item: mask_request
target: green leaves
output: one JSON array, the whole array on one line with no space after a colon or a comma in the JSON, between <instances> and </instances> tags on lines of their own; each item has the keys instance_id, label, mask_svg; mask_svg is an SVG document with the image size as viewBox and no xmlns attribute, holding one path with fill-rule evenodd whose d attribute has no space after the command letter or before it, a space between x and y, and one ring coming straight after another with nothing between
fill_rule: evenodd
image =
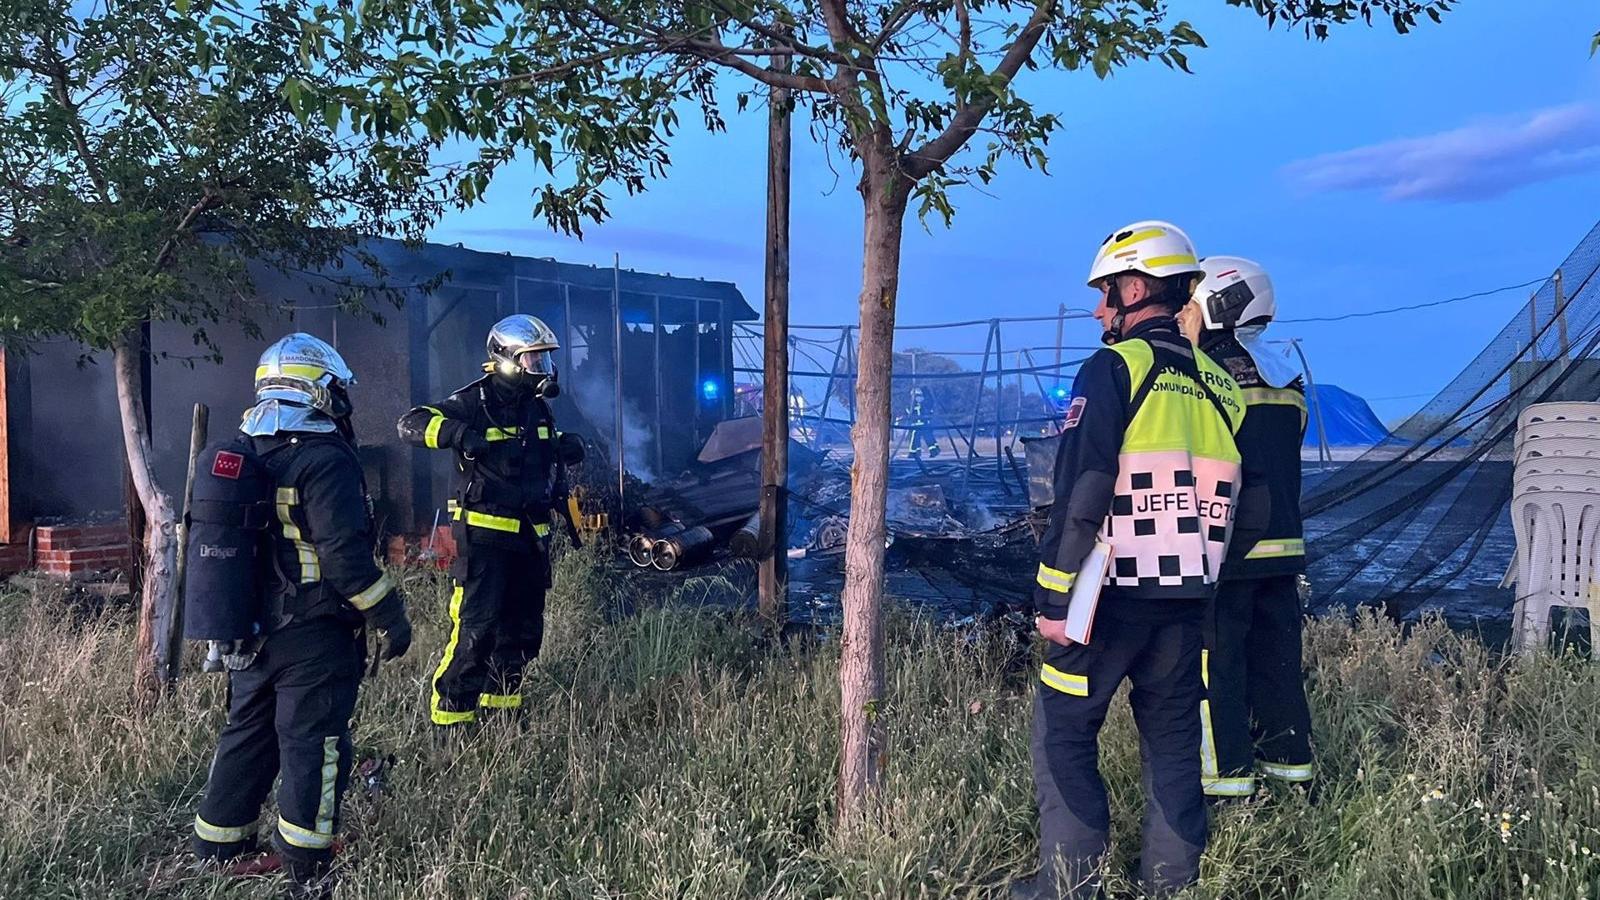
<instances>
[{"instance_id":1,"label":"green leaves","mask_svg":"<svg viewBox=\"0 0 1600 900\"><path fill-rule=\"evenodd\" d=\"M1286 28L1301 26L1307 37L1323 40L1329 36L1330 27L1356 22L1371 26L1375 18L1386 22L1398 33L1407 34L1425 18L1436 24L1442 22L1443 15L1458 5L1459 0L1225 0L1230 6L1248 7L1267 20L1269 27L1274 27L1281 22Z\"/></svg>"},{"instance_id":2,"label":"green leaves","mask_svg":"<svg viewBox=\"0 0 1600 900\"><path fill-rule=\"evenodd\" d=\"M254 3L244 10L230 0L136 1L78 8L44 0L18 0L0 14L0 45L31 48L14 59L7 81L30 102L10 107L0 131L0 276L0 337L15 343L59 335L102 349L143 320L168 320L191 328L197 344L214 349L206 323L235 323L250 331L269 301L254 297L255 276L263 270L297 273L353 264L368 270L368 279L311 280L338 303L399 296L382 284L381 268L358 244L370 236L420 237L443 208L447 190L428 165L429 148L403 135L381 135L353 109L346 128L339 90L351 75L331 57L339 30L301 21L302 0Z\"/></svg>"}]
</instances>

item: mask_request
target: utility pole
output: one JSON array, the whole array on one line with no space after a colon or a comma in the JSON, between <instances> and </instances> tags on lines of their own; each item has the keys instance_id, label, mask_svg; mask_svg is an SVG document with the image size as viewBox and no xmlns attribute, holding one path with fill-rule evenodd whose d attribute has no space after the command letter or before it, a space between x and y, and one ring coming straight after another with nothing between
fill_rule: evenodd
<instances>
[{"instance_id":1,"label":"utility pole","mask_svg":"<svg viewBox=\"0 0 1600 900\"><path fill-rule=\"evenodd\" d=\"M786 516L789 427L789 370L790 194L792 133L789 90L773 87L769 101L769 129L767 227L765 254L762 491L759 508L761 547L758 574L760 614L775 634L780 633L787 613L786 567L788 545ZM775 64L783 71L789 70L788 57L779 57Z\"/></svg>"}]
</instances>

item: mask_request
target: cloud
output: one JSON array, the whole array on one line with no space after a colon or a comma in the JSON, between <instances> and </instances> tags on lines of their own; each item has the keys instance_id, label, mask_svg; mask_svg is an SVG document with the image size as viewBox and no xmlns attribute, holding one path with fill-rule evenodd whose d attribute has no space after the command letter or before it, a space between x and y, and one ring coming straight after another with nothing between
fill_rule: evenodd
<instances>
[{"instance_id":1,"label":"cloud","mask_svg":"<svg viewBox=\"0 0 1600 900\"><path fill-rule=\"evenodd\" d=\"M1296 161L1284 167L1284 174L1300 187L1314 192L1377 190L1389 201L1433 200L1451 202L1465 202L1496 197L1520 187L1600 167L1600 108L1588 103L1578 103L1480 121L1459 128L1420 137L1399 139Z\"/></svg>"},{"instance_id":2,"label":"cloud","mask_svg":"<svg viewBox=\"0 0 1600 900\"><path fill-rule=\"evenodd\" d=\"M626 253L645 252L658 255L713 262L760 262L764 250L759 243L750 245L737 242L660 229L613 224L589 227L582 241L544 228L523 226L455 228L451 234L467 237L493 238L518 243L561 248L582 244Z\"/></svg>"}]
</instances>

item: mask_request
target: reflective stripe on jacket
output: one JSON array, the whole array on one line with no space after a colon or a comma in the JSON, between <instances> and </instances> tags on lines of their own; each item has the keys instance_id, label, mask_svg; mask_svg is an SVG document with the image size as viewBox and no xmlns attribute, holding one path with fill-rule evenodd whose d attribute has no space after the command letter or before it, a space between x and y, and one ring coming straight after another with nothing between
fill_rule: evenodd
<instances>
[{"instance_id":1,"label":"reflective stripe on jacket","mask_svg":"<svg viewBox=\"0 0 1600 900\"><path fill-rule=\"evenodd\" d=\"M402 417L397 425L401 438L418 447L453 450L456 462L451 517L468 525L474 536L519 540L531 531L543 537L548 531L554 491L557 429L549 405L530 391L516 390L497 383L495 376L486 376L433 404L414 408ZM469 434L481 435L488 448L471 458L462 448Z\"/></svg>"}]
</instances>

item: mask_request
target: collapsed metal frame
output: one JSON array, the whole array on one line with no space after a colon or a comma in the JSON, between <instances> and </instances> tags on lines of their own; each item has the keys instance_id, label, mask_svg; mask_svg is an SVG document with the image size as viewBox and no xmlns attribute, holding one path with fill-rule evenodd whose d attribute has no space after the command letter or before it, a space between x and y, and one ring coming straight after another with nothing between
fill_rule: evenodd
<instances>
[{"instance_id":1,"label":"collapsed metal frame","mask_svg":"<svg viewBox=\"0 0 1600 900\"><path fill-rule=\"evenodd\" d=\"M916 430L929 430L945 436L956 451L966 450L962 463L962 488L967 489L979 451L980 431L992 427L995 443L992 463L997 474L1017 465L1011 453L1025 426L1042 426L1044 436L1057 431L1062 416L1057 408L1060 387L1070 387L1070 376L1100 345L1076 345L1064 343L1066 321L1093 318L1089 311L1070 309L1062 305L1054 316L999 317L954 322L895 326L896 345L901 334L980 327L985 329L984 350L895 349L896 356L910 355L911 372L893 372L890 383L904 378L916 386L919 381L977 380L971 416L930 422L893 422L890 427L900 435L891 446L891 459L899 455ZM856 325L791 325L788 349L790 360L786 401L791 404L791 428L805 430L807 423L853 426L856 421L854 389L843 391L839 403L847 417L829 416L839 382L853 383L858 373ZM758 385L765 373L761 363L763 333L760 323L733 323L731 346L740 362L730 368L734 376L753 376ZM1298 337L1273 341L1288 346L1297 358L1307 387L1310 427L1316 428L1319 469L1333 462L1309 360ZM1055 344L1004 349L1004 325L1056 324ZM918 372L918 358L923 356L948 358L981 357L977 372ZM794 397L806 395L796 387L797 379L809 379L823 384L819 412L796 411ZM1024 385L1030 378L1047 414L1032 416L1023 415ZM1013 378L1017 391L1008 418L1006 385ZM993 387L993 414L985 409L985 389ZM813 338L802 336L808 332L836 333L837 337ZM1053 356L1053 361L1040 364L1039 356Z\"/></svg>"},{"instance_id":2,"label":"collapsed metal frame","mask_svg":"<svg viewBox=\"0 0 1600 900\"><path fill-rule=\"evenodd\" d=\"M911 373L894 373L891 379L924 382L976 380L972 414L958 419L934 417L932 421L896 422L891 426L899 435L890 453L898 456L915 431L926 430L945 437L958 453L962 451L962 487L969 485L975 462L982 456L989 463L987 448L980 452L979 445L983 430L993 428L994 446L992 462L997 473L1017 465L1008 457L1024 427L1058 424L1059 414L1025 415L1023 399L1036 393L1046 411L1053 411L1056 389L1070 385L1070 373L1099 346L1066 345L1061 341L1066 320L1091 318L1090 312L1061 308L1052 316L1001 317L955 322L896 326L896 336L911 333L967 328L985 328L985 343L982 352L915 348L894 351L900 356L911 354ZM840 383L852 385L858 373L856 325L789 325L790 381L785 399L806 395L796 385L796 380L810 380L823 385L819 411L791 411L791 428L825 424L853 426L856 420L854 388L838 391ZM732 345L741 362L731 369L736 376L754 376L758 384L765 370L760 366L762 331L759 323L734 323ZM1004 349L1004 326L1055 323L1057 339L1054 344ZM981 357L978 372L918 372L919 357ZM836 333L837 337L811 338L805 333ZM1016 385L1015 397L1007 397L1008 383ZM845 416L831 414L836 400ZM1040 364L1039 357L1053 354L1053 361ZM1031 378L1033 393L1026 385Z\"/></svg>"}]
</instances>

